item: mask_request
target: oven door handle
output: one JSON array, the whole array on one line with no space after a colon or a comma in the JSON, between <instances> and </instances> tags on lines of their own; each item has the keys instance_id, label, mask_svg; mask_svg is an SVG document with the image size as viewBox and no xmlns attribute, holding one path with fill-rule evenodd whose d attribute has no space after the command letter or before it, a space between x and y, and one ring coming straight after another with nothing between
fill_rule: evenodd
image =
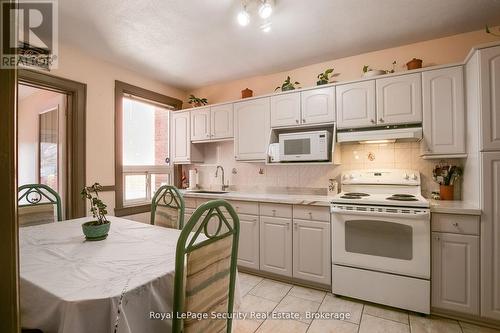
<instances>
[{"instance_id":1,"label":"oven door handle","mask_svg":"<svg viewBox=\"0 0 500 333\"><path fill-rule=\"evenodd\" d=\"M416 213L392 213L388 212L370 211L364 211L350 210L340 209L336 207L331 207L331 214L354 215L366 216L383 217L402 218L415 219L419 219L428 218L430 214L430 210L426 209Z\"/></svg>"}]
</instances>

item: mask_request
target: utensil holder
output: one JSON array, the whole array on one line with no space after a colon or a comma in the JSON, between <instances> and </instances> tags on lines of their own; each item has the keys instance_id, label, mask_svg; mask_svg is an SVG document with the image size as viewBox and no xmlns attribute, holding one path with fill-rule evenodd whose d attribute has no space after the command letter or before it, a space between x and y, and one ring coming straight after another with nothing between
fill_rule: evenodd
<instances>
[{"instance_id":1,"label":"utensil holder","mask_svg":"<svg viewBox=\"0 0 500 333\"><path fill-rule=\"evenodd\" d=\"M453 200L454 198L454 185L440 185L440 196L441 200Z\"/></svg>"}]
</instances>

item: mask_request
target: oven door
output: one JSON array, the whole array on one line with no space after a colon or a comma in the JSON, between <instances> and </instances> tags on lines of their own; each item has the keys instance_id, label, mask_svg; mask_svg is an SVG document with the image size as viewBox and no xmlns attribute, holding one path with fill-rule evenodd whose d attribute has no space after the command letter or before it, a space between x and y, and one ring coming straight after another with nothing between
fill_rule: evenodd
<instances>
[{"instance_id":1,"label":"oven door","mask_svg":"<svg viewBox=\"0 0 500 333\"><path fill-rule=\"evenodd\" d=\"M332 257L335 264L428 279L430 275L430 213L428 209L415 208L371 207L361 207L342 205L332 205Z\"/></svg>"}]
</instances>

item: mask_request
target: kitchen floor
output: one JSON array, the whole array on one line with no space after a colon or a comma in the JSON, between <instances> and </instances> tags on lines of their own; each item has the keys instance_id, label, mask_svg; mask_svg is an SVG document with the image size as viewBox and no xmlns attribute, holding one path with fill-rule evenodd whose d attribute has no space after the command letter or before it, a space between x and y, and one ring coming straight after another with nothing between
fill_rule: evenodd
<instances>
[{"instance_id":1,"label":"kitchen floor","mask_svg":"<svg viewBox=\"0 0 500 333\"><path fill-rule=\"evenodd\" d=\"M239 277L241 289L242 301L240 312L246 313L253 312L287 313L288 312L308 313L321 312L327 313L338 312L350 313L351 317L347 320L321 319L309 320L303 315L298 319L283 320L271 319L241 319L234 322L234 333L305 333L446 333L500 333L500 330L491 329L470 324L463 322L436 317L426 317L406 311L385 307L351 299L338 297L326 292L292 285L240 272Z\"/></svg>"}]
</instances>

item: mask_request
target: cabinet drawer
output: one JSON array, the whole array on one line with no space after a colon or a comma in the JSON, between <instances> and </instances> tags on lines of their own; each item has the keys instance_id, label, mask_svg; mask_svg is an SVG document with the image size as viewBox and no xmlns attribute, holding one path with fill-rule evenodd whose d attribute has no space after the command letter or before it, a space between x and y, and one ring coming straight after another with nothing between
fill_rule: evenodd
<instances>
[{"instance_id":1,"label":"cabinet drawer","mask_svg":"<svg viewBox=\"0 0 500 333\"><path fill-rule=\"evenodd\" d=\"M265 216L278 217L291 218L292 216L292 205L282 204L261 203L260 206L260 215Z\"/></svg>"},{"instance_id":2,"label":"cabinet drawer","mask_svg":"<svg viewBox=\"0 0 500 333\"><path fill-rule=\"evenodd\" d=\"M293 206L293 218L296 219L308 220L330 222L330 211L329 207L307 206L299 205Z\"/></svg>"},{"instance_id":3,"label":"cabinet drawer","mask_svg":"<svg viewBox=\"0 0 500 333\"><path fill-rule=\"evenodd\" d=\"M443 214L434 213L432 216L432 231L439 232L443 232L465 234L479 235L480 225L480 217L478 216L465 215L447 214Z\"/></svg>"},{"instance_id":4,"label":"cabinet drawer","mask_svg":"<svg viewBox=\"0 0 500 333\"><path fill-rule=\"evenodd\" d=\"M236 201L229 201L229 202L233 207L237 214L243 214L258 215L259 213L259 207L257 202Z\"/></svg>"},{"instance_id":5,"label":"cabinet drawer","mask_svg":"<svg viewBox=\"0 0 500 333\"><path fill-rule=\"evenodd\" d=\"M195 209L197 206L196 198L188 198L184 197L185 206L186 210L188 208Z\"/></svg>"}]
</instances>

